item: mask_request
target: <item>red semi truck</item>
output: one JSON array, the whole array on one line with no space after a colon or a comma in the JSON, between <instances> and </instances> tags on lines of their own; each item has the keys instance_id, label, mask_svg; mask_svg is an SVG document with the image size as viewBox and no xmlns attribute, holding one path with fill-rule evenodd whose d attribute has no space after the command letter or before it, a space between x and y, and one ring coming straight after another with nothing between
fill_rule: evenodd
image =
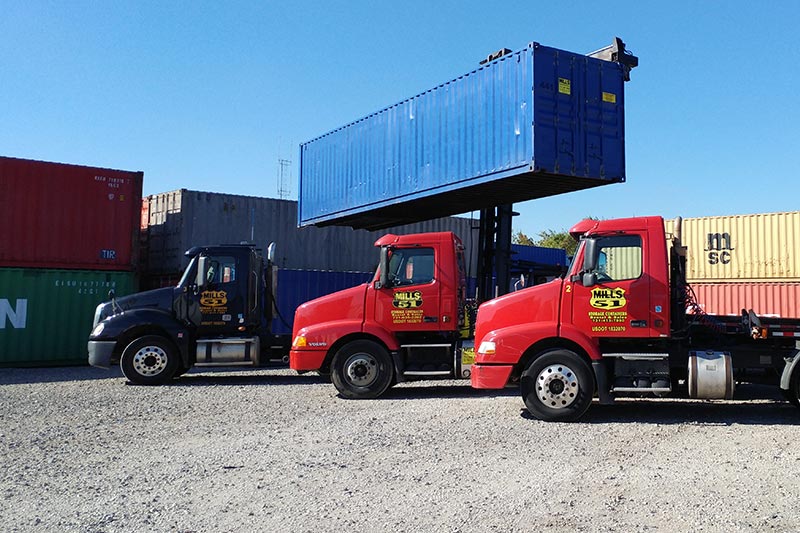
<instances>
[{"instance_id":1,"label":"red semi truck","mask_svg":"<svg viewBox=\"0 0 800 533\"><path fill-rule=\"evenodd\" d=\"M662 217L642 217L603 221L583 220L569 231L580 243L572 266L565 278L488 301L480 306L475 327L476 357L471 376L472 386L479 389L498 389L518 383L525 405L534 417L544 420L577 420L588 410L596 393L601 403L613 403L615 396L659 396L681 394L694 398L733 398L735 380L776 383L791 402L797 404L800 393L800 317L760 318L751 310L743 309L740 317L705 315L685 279L686 249L680 242L680 219L675 221L674 234L666 235Z\"/></svg>"},{"instance_id":2,"label":"red semi truck","mask_svg":"<svg viewBox=\"0 0 800 533\"><path fill-rule=\"evenodd\" d=\"M388 234L374 243L380 248L380 262L375 278L372 282L316 299L301 305L295 312L293 340L290 356L290 367L299 371L318 371L331 376L331 380L342 395L349 398L375 398L397 382L423 379L468 378L474 355L473 343L469 331L469 303L466 297L466 276L464 248L460 239L450 231L399 236Z\"/></svg>"}]
</instances>

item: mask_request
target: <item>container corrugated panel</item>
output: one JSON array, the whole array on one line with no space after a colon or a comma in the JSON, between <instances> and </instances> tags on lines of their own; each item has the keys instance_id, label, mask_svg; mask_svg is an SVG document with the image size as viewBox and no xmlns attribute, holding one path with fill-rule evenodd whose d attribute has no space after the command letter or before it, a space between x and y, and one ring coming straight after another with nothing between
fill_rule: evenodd
<instances>
[{"instance_id":1,"label":"container corrugated panel","mask_svg":"<svg viewBox=\"0 0 800 533\"><path fill-rule=\"evenodd\" d=\"M566 251L562 249L523 245L516 244L512 244L512 261L523 261L533 263L549 265L567 265L567 260Z\"/></svg>"},{"instance_id":2,"label":"container corrugated panel","mask_svg":"<svg viewBox=\"0 0 800 533\"><path fill-rule=\"evenodd\" d=\"M345 225L373 229L553 195L625 180L623 71L620 65L532 43L527 48L502 57L464 75L301 145L299 225Z\"/></svg>"},{"instance_id":3,"label":"container corrugated panel","mask_svg":"<svg viewBox=\"0 0 800 533\"><path fill-rule=\"evenodd\" d=\"M253 242L263 250L271 241L277 244L276 265L281 268L346 271L373 271L380 257L373 243L386 233L404 234L425 232L452 231L463 239L472 274L476 271L477 253L473 253L477 244L477 223L467 218L447 217L374 232L343 227L297 227L297 202L285 200L183 190L179 190L145 197L149 219L147 226L144 275L169 274L182 271L188 263L183 252L195 245Z\"/></svg>"},{"instance_id":4,"label":"container corrugated panel","mask_svg":"<svg viewBox=\"0 0 800 533\"><path fill-rule=\"evenodd\" d=\"M612 247L607 250L606 257L605 271L611 278L616 280L633 279L638 278L642 273L642 249L639 247Z\"/></svg>"},{"instance_id":5,"label":"container corrugated panel","mask_svg":"<svg viewBox=\"0 0 800 533\"><path fill-rule=\"evenodd\" d=\"M277 271L276 296L276 301L280 316L275 318L272 323L272 333L278 335L291 335L295 310L304 303L318 297L365 283L373 278L374 272L343 272L283 269Z\"/></svg>"},{"instance_id":6,"label":"container corrugated panel","mask_svg":"<svg viewBox=\"0 0 800 533\"><path fill-rule=\"evenodd\" d=\"M136 292L135 273L129 272L2 268L0 272L0 366L41 366L87 364L87 340L91 330L96 306L107 299L108 292L111 288L120 296Z\"/></svg>"},{"instance_id":7,"label":"container corrugated panel","mask_svg":"<svg viewBox=\"0 0 800 533\"><path fill-rule=\"evenodd\" d=\"M143 173L0 157L0 267L93 269L114 270L134 270L138 261L139 230Z\"/></svg>"},{"instance_id":8,"label":"container corrugated panel","mask_svg":"<svg viewBox=\"0 0 800 533\"><path fill-rule=\"evenodd\" d=\"M687 280L692 281L800 281L800 211L744 215L692 218L682 219L682 242L688 248L687 267ZM664 222L668 232L672 232L673 220Z\"/></svg>"},{"instance_id":9,"label":"container corrugated panel","mask_svg":"<svg viewBox=\"0 0 800 533\"><path fill-rule=\"evenodd\" d=\"M753 310L760 316L771 316L783 318L800 318L800 283L747 282L749 283L729 282L731 283L695 283L691 284L701 308L709 314L722 315L740 315L742 309Z\"/></svg>"}]
</instances>

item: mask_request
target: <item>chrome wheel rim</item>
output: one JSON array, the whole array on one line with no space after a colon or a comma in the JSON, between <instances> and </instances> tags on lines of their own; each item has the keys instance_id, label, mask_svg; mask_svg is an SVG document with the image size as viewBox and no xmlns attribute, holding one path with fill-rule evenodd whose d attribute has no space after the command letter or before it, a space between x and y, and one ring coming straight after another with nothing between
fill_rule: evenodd
<instances>
[{"instance_id":1,"label":"chrome wheel rim","mask_svg":"<svg viewBox=\"0 0 800 533\"><path fill-rule=\"evenodd\" d=\"M168 358L166 353L160 346L145 346L137 351L133 358L133 369L140 375L148 377L157 375L164 371L167 365Z\"/></svg>"},{"instance_id":2,"label":"chrome wheel rim","mask_svg":"<svg viewBox=\"0 0 800 533\"><path fill-rule=\"evenodd\" d=\"M376 359L371 355L367 353L358 353L350 356L345 362L344 368L347 379L351 384L360 387L367 387L374 383L378 376L378 364Z\"/></svg>"},{"instance_id":3,"label":"chrome wheel rim","mask_svg":"<svg viewBox=\"0 0 800 533\"><path fill-rule=\"evenodd\" d=\"M568 407L574 403L580 390L577 377L572 369L564 365L556 364L548 366L541 371L537 377L536 382L536 394L540 401L546 406L553 409L563 409Z\"/></svg>"}]
</instances>

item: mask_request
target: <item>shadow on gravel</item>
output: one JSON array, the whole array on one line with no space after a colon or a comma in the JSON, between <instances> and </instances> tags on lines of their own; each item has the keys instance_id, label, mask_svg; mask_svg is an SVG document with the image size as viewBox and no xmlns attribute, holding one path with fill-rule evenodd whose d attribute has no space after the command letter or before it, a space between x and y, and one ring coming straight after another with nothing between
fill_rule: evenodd
<instances>
[{"instance_id":1,"label":"shadow on gravel","mask_svg":"<svg viewBox=\"0 0 800 533\"><path fill-rule=\"evenodd\" d=\"M308 374L300 375L286 375L254 374L238 375L229 371L224 374L208 374L205 368L203 374L187 374L165 386L176 387L228 386L251 385L307 385L329 383L328 380L317 375Z\"/></svg>"},{"instance_id":2,"label":"shadow on gravel","mask_svg":"<svg viewBox=\"0 0 800 533\"><path fill-rule=\"evenodd\" d=\"M374 400L422 400L440 398L477 398L507 396L518 396L519 392L517 388L509 388L497 390L482 390L474 389L468 385L435 385L413 386L409 387L397 386L393 387L388 390L380 397ZM342 398L341 394L338 397Z\"/></svg>"},{"instance_id":3,"label":"shadow on gravel","mask_svg":"<svg viewBox=\"0 0 800 533\"><path fill-rule=\"evenodd\" d=\"M86 366L68 367L30 368L0 368L0 385L44 383L112 379L118 378L122 376L120 369L116 367L109 370Z\"/></svg>"},{"instance_id":4,"label":"shadow on gravel","mask_svg":"<svg viewBox=\"0 0 800 533\"><path fill-rule=\"evenodd\" d=\"M595 402L578 423L599 424L610 423L731 425L735 424L754 425L800 425L800 409L781 399L775 392L775 388L759 386L744 386L736 391L735 399L730 401L718 400L666 399L638 399L630 398L620 399L615 405L600 405ZM531 420L535 420L529 412L523 408L519 416Z\"/></svg>"}]
</instances>

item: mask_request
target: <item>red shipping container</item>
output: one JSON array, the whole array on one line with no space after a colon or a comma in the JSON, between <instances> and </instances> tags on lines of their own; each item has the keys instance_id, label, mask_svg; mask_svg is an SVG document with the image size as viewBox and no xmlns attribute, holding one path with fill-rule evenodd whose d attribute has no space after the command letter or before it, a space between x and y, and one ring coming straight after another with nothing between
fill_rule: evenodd
<instances>
[{"instance_id":1,"label":"red shipping container","mask_svg":"<svg viewBox=\"0 0 800 533\"><path fill-rule=\"evenodd\" d=\"M59 269L134 270L138 262L139 232L143 173L0 157L0 267L14 267Z\"/></svg>"},{"instance_id":2,"label":"red shipping container","mask_svg":"<svg viewBox=\"0 0 800 533\"><path fill-rule=\"evenodd\" d=\"M742 283L695 283L691 284L701 308L708 314L721 315L740 315L742 309L752 309L758 316L771 316L783 318L800 318L800 283L740 282Z\"/></svg>"}]
</instances>

